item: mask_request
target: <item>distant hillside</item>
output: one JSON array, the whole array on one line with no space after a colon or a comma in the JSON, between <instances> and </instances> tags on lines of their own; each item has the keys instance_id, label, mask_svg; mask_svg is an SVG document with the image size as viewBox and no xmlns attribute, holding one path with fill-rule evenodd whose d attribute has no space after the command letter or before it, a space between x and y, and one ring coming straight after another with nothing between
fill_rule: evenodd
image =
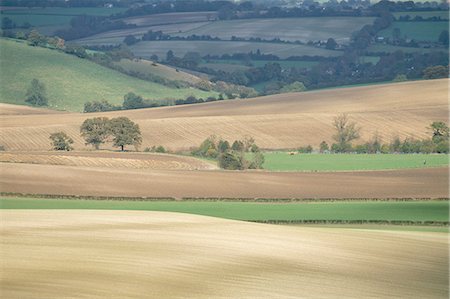
<instances>
[{"instance_id":1,"label":"distant hillside","mask_svg":"<svg viewBox=\"0 0 450 299\"><path fill-rule=\"evenodd\" d=\"M103 99L115 104L122 104L124 94L131 92L139 94L148 99L183 98L192 95L199 97L208 97L210 93L191 88L179 89L171 88L158 84L137 79L77 57L62 53L55 50L29 46L24 43L11 40L0 39L0 65L1 71L0 78L2 83L0 89L0 102L15 104L25 104L25 97L26 91L32 79L36 78L46 85L49 102L49 108L72 111L82 111L84 102Z\"/></svg>"}]
</instances>

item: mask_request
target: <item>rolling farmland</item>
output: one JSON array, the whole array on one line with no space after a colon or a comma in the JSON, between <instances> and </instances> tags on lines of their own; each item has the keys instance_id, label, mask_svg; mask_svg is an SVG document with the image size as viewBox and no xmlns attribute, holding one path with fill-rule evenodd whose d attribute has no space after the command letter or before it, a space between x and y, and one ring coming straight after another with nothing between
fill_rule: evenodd
<instances>
[{"instance_id":1,"label":"rolling farmland","mask_svg":"<svg viewBox=\"0 0 450 299\"><path fill-rule=\"evenodd\" d=\"M293 44L271 43L236 41L177 41L175 40L171 41L148 41L140 42L130 47L135 56L147 58L154 54L164 58L168 50L172 50L176 56L182 56L188 52L198 52L201 56L210 55L221 55L231 53L247 53L251 51L255 53L258 49L265 54L273 54L281 58L287 58L291 56L300 56L304 55L313 56L340 56L344 52L323 49L310 46Z\"/></svg>"},{"instance_id":2,"label":"rolling farmland","mask_svg":"<svg viewBox=\"0 0 450 299\"><path fill-rule=\"evenodd\" d=\"M6 150L17 151L37 150L44 151L49 150L50 146L48 137L51 133L62 130L75 140L74 148L78 150L88 149L79 134L79 127L86 118L101 116L113 117L126 116L140 125L143 136L142 147L161 145L172 150L181 150L200 145L204 139L213 134L229 140L252 136L258 145L266 149L279 149L294 148L311 144L316 148L324 140L330 143L333 135L332 121L337 114L345 112L362 127L360 142L370 139L376 131L386 143L394 136L424 138L429 137L428 126L434 121L446 121L448 116L448 79L434 80L336 89L269 96L250 99L220 101L212 103L89 114L67 113L63 117L59 114L18 116L12 115L5 115L0 118L1 145L5 146Z\"/></svg>"},{"instance_id":3,"label":"rolling farmland","mask_svg":"<svg viewBox=\"0 0 450 299\"><path fill-rule=\"evenodd\" d=\"M94 167L124 168L133 169L147 169L170 170L197 170L218 169L215 164L190 157L161 154L147 153L123 153L101 152L64 152L60 153L54 152L22 152L14 153L0 152L0 162L36 164L59 165Z\"/></svg>"},{"instance_id":4,"label":"rolling farmland","mask_svg":"<svg viewBox=\"0 0 450 299\"><path fill-rule=\"evenodd\" d=\"M449 25L449 21L444 21L440 22L395 22L387 28L379 32L380 36L392 38L394 28L399 28L401 37L406 37L407 39L411 39L423 41L430 41L437 42L440 34L444 30L448 30Z\"/></svg>"},{"instance_id":5,"label":"rolling farmland","mask_svg":"<svg viewBox=\"0 0 450 299\"><path fill-rule=\"evenodd\" d=\"M0 183L3 192L38 194L139 197L145 196L163 198L171 197L180 198L192 197L197 198L357 198L448 198L448 168L433 168L408 170L341 172L284 172L207 170L203 171L135 169L116 169L109 167L95 167L14 163L0 163L1 170Z\"/></svg>"},{"instance_id":6,"label":"rolling farmland","mask_svg":"<svg viewBox=\"0 0 450 299\"><path fill-rule=\"evenodd\" d=\"M445 298L448 293L448 237L443 233L364 231L357 231L335 228L309 228L278 226L241 222L194 215L156 212L108 211L2 210L1 215L2 261L0 283L3 295L9 298L60 298L62 293L66 296L105 297L142 297L150 295L156 298L167 297L226 298L231 296L243 298L308 297L320 296L355 298L368 297Z\"/></svg>"},{"instance_id":7,"label":"rolling farmland","mask_svg":"<svg viewBox=\"0 0 450 299\"><path fill-rule=\"evenodd\" d=\"M294 41L299 40L303 42L322 40L326 40L331 37L335 39L338 43L344 43L349 42L352 33L365 25L373 23L373 18L369 17L323 17L319 18L287 18L253 19L222 21L217 21L178 35L183 36L194 35L209 35L213 37L218 37L222 39L229 40L233 36L244 38L259 38L269 40L275 38L279 38L282 40Z\"/></svg>"},{"instance_id":8,"label":"rolling farmland","mask_svg":"<svg viewBox=\"0 0 450 299\"><path fill-rule=\"evenodd\" d=\"M126 93L133 92L149 99L182 98L192 95L206 97L212 93L190 88L181 89L171 88L151 82L138 79L74 56L48 49L28 46L24 43L1 39L0 43L1 53L0 58L1 76L0 101L4 103L25 104L25 95L32 79L37 78L46 85L50 108L61 110L76 111L82 111L84 102L96 100L107 100L113 104L121 104Z\"/></svg>"}]
</instances>

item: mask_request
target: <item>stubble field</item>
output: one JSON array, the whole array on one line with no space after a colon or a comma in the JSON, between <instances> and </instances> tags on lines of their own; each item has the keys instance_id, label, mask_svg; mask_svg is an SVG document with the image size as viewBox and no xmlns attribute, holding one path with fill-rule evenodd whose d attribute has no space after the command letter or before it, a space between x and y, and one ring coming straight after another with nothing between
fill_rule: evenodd
<instances>
[{"instance_id":1,"label":"stubble field","mask_svg":"<svg viewBox=\"0 0 450 299\"><path fill-rule=\"evenodd\" d=\"M115 298L135 297L172 298L291 298L320 296L353 298L370 297L445 298L448 294L448 239L446 234L415 232L355 231L336 228L303 228L247 223L193 215L155 212L105 211L50 211L13 210L1 212L2 266L0 281L3 296L10 298L104 297Z\"/></svg>"},{"instance_id":2,"label":"stubble field","mask_svg":"<svg viewBox=\"0 0 450 299\"><path fill-rule=\"evenodd\" d=\"M186 150L201 143L204 139L213 134L229 140L252 136L260 147L267 149L279 149L294 148L310 144L316 148L324 140L331 144L334 131L332 126L333 118L340 113L345 113L362 128L360 142L369 140L376 131L385 143L395 136L404 137L427 138L431 135L427 128L433 121L448 121L448 79L434 80L327 90L269 96L250 99L229 100L212 103L111 112L82 114L76 113L37 115L3 115L0 119L1 145L10 151L31 150L46 151L50 149L49 136L52 132L64 131L75 140L74 148L78 150L88 150L79 134L79 127L86 118L104 116L109 117L126 116L140 125L143 137L142 148L155 145L161 145L172 150Z\"/></svg>"}]
</instances>

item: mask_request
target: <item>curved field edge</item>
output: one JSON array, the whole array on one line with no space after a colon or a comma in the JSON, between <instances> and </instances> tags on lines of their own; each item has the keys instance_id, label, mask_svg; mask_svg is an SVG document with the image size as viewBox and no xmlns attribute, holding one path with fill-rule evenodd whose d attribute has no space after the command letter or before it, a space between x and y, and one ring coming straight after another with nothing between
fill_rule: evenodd
<instances>
[{"instance_id":1,"label":"curved field edge","mask_svg":"<svg viewBox=\"0 0 450 299\"><path fill-rule=\"evenodd\" d=\"M385 201L366 201L330 202L265 203L249 202L218 202L182 201L148 201L106 200L75 200L56 198L50 199L42 198L0 197L0 209L83 209L106 210L138 210L176 212L194 214L239 220L286 224L324 224L328 223L343 224L370 224L449 225L449 200Z\"/></svg>"},{"instance_id":2,"label":"curved field edge","mask_svg":"<svg viewBox=\"0 0 450 299\"><path fill-rule=\"evenodd\" d=\"M139 298L150 295L156 298L265 298L330 297L360 298L365 297L445 298L448 293L448 239L445 234L428 232L368 231L322 228L309 228L267 225L178 213L126 211L24 210L2 210L2 268L2 293L8 298L102 297Z\"/></svg>"}]
</instances>

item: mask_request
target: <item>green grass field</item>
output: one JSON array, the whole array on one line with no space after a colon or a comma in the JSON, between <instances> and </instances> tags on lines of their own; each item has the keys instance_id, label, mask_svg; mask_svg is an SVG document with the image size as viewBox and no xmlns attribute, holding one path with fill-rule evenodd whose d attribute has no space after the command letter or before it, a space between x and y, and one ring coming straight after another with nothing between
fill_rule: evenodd
<instances>
[{"instance_id":1,"label":"green grass field","mask_svg":"<svg viewBox=\"0 0 450 299\"><path fill-rule=\"evenodd\" d=\"M265 160L264 169L275 171L324 171L369 170L399 169L410 168L449 166L449 156L442 154L302 154L290 155L286 152L264 152ZM424 165L424 160L427 163Z\"/></svg>"},{"instance_id":2,"label":"green grass field","mask_svg":"<svg viewBox=\"0 0 450 299\"><path fill-rule=\"evenodd\" d=\"M380 36L392 38L393 34L393 30L396 28L400 29L401 36L410 39L414 39L418 41L428 41L437 42L440 34L444 30L448 30L449 25L448 21L443 21L441 22L395 22L387 28L379 32Z\"/></svg>"},{"instance_id":3,"label":"green grass field","mask_svg":"<svg viewBox=\"0 0 450 299\"><path fill-rule=\"evenodd\" d=\"M121 104L126 93L133 92L148 99L181 98L191 95L204 98L215 93L205 92L193 88L177 89L138 79L83 59L54 50L29 46L24 43L11 40L0 39L0 65L1 71L0 78L2 83L0 89L0 101L5 103L20 104L25 104L25 93L34 77L46 85L50 108L72 111L82 111L84 102L103 99L115 104Z\"/></svg>"},{"instance_id":4,"label":"green grass field","mask_svg":"<svg viewBox=\"0 0 450 299\"><path fill-rule=\"evenodd\" d=\"M130 47L132 52L139 57L149 58L153 53L161 57L166 57L167 51L172 50L176 56L181 57L188 52L197 52L202 56L209 55L220 55L234 53L247 53L251 51L255 52L259 49L264 54L273 54L283 59L292 56L300 56L304 55L315 56L340 56L344 53L341 51L335 51L304 45L298 45L278 43L247 42L215 41L180 41L172 40L166 41L148 41L140 42Z\"/></svg>"},{"instance_id":5,"label":"green grass field","mask_svg":"<svg viewBox=\"0 0 450 299\"><path fill-rule=\"evenodd\" d=\"M0 201L0 208L5 209L86 209L109 210L137 210L162 211L186 213L240 220L262 221L267 220L385 220L390 221L394 220L401 221L449 221L449 201L414 201L400 202L390 201L348 202L266 203L230 202L198 202L144 201L83 200L55 199L14 198L2 197Z\"/></svg>"}]
</instances>

